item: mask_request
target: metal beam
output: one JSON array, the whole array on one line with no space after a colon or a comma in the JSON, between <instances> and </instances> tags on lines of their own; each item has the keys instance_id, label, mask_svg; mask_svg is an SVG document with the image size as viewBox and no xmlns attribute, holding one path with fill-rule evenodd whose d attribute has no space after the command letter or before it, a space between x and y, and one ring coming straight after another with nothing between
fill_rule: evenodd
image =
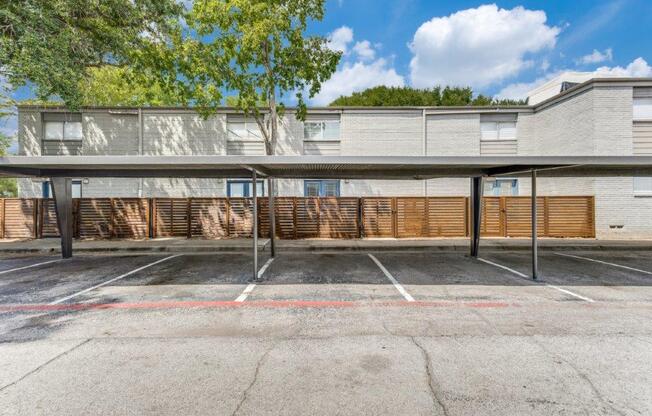
<instances>
[{"instance_id":1,"label":"metal beam","mask_svg":"<svg viewBox=\"0 0 652 416\"><path fill-rule=\"evenodd\" d=\"M536 170L531 170L531 219L532 231L531 229L532 237L531 235L532 243L532 276L533 280L537 280L538 276L538 254L537 231L537 191L536 187L537 183L537 174Z\"/></svg>"},{"instance_id":2,"label":"metal beam","mask_svg":"<svg viewBox=\"0 0 652 416\"><path fill-rule=\"evenodd\" d=\"M258 214L257 191L257 175L256 170L252 170L252 186L253 208L253 228L252 232L253 236L253 281L256 281L258 278Z\"/></svg>"},{"instance_id":3,"label":"metal beam","mask_svg":"<svg viewBox=\"0 0 652 416\"><path fill-rule=\"evenodd\" d=\"M471 237L470 246L470 256L478 258L481 227L482 199L483 187L483 177L473 177L471 180L471 222L470 239Z\"/></svg>"},{"instance_id":4,"label":"metal beam","mask_svg":"<svg viewBox=\"0 0 652 416\"><path fill-rule=\"evenodd\" d=\"M272 178L268 178L268 196L269 200L268 205L269 212L270 232L270 251L271 257L275 257L275 180Z\"/></svg>"},{"instance_id":5,"label":"metal beam","mask_svg":"<svg viewBox=\"0 0 652 416\"><path fill-rule=\"evenodd\" d=\"M72 244L73 240L73 219L72 196L72 178L51 178L52 187L58 226L59 227L61 243L61 252L63 258L70 258L73 254Z\"/></svg>"}]
</instances>

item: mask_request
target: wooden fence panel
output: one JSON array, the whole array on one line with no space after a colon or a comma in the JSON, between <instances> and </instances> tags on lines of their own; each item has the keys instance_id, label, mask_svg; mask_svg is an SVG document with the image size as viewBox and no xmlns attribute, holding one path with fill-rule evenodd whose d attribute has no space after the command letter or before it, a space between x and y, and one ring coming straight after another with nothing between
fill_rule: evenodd
<instances>
[{"instance_id":1,"label":"wooden fence panel","mask_svg":"<svg viewBox=\"0 0 652 416\"><path fill-rule=\"evenodd\" d=\"M154 198L155 210L155 235L158 237L177 237L188 236L188 198Z\"/></svg>"},{"instance_id":2,"label":"wooden fence panel","mask_svg":"<svg viewBox=\"0 0 652 416\"><path fill-rule=\"evenodd\" d=\"M81 198L79 202L78 216L77 220L79 233L79 238L108 238L112 237L112 206L110 198Z\"/></svg>"},{"instance_id":3,"label":"wooden fence panel","mask_svg":"<svg viewBox=\"0 0 652 416\"><path fill-rule=\"evenodd\" d=\"M253 200L250 198L230 198L230 204L229 227L231 237L252 237L253 221Z\"/></svg>"},{"instance_id":4,"label":"wooden fence panel","mask_svg":"<svg viewBox=\"0 0 652 416\"><path fill-rule=\"evenodd\" d=\"M511 237L531 237L531 197L502 197L504 200L504 214L503 219L504 223L503 228L505 231L504 236ZM544 197L537 197L537 236L547 236L546 223L546 210Z\"/></svg>"},{"instance_id":5,"label":"wooden fence panel","mask_svg":"<svg viewBox=\"0 0 652 416\"><path fill-rule=\"evenodd\" d=\"M120 238L140 239L148 237L149 229L149 204L147 199L131 198L116 198L111 200L113 205L112 210L113 215L112 224L113 237Z\"/></svg>"},{"instance_id":6,"label":"wooden fence panel","mask_svg":"<svg viewBox=\"0 0 652 416\"><path fill-rule=\"evenodd\" d=\"M426 199L428 203L427 209L428 217L426 218L427 222L428 237L462 237L467 235L467 199L464 197L430 197Z\"/></svg>"},{"instance_id":7,"label":"wooden fence panel","mask_svg":"<svg viewBox=\"0 0 652 416\"><path fill-rule=\"evenodd\" d=\"M295 224L296 228L295 237L299 239L306 238L315 238L319 237L319 225L320 221L319 217L320 211L319 205L320 201L319 198L306 197L304 198L295 198Z\"/></svg>"},{"instance_id":8,"label":"wooden fence panel","mask_svg":"<svg viewBox=\"0 0 652 416\"><path fill-rule=\"evenodd\" d=\"M369 197L361 198L362 212L362 229L364 237L394 237L394 221L393 198Z\"/></svg>"},{"instance_id":9,"label":"wooden fence panel","mask_svg":"<svg viewBox=\"0 0 652 416\"><path fill-rule=\"evenodd\" d=\"M547 236L554 237L580 237L595 238L594 201L594 197L571 197L546 197L548 230Z\"/></svg>"},{"instance_id":10,"label":"wooden fence panel","mask_svg":"<svg viewBox=\"0 0 652 416\"><path fill-rule=\"evenodd\" d=\"M212 239L217 238L225 238L229 236L229 204L227 198L192 198L191 203L191 237L200 237Z\"/></svg>"},{"instance_id":11,"label":"wooden fence panel","mask_svg":"<svg viewBox=\"0 0 652 416\"><path fill-rule=\"evenodd\" d=\"M396 236L400 238L419 237L427 237L428 233L426 220L428 204L425 197L400 197L396 199L396 228L397 226Z\"/></svg>"},{"instance_id":12,"label":"wooden fence panel","mask_svg":"<svg viewBox=\"0 0 652 416\"><path fill-rule=\"evenodd\" d=\"M467 197L415 197L325 198L277 197L275 203L277 236L284 239L325 238L388 237L412 238L425 237L460 237L468 235L469 202ZM151 227L154 236L202 237L207 238L252 237L252 198L156 198L152 199L132 198L83 198L73 200L73 216L76 236L82 238L147 238ZM595 202L593 197L581 196L560 196L556 197L539 197L538 213L539 235L554 237L595 237ZM8 198L0 200L0 238L26 238L59 236L53 199L26 199ZM484 197L483 202L482 235L500 237L528 237L530 233L530 197ZM259 236L267 237L269 233L268 198L259 198Z\"/></svg>"},{"instance_id":13,"label":"wooden fence panel","mask_svg":"<svg viewBox=\"0 0 652 416\"><path fill-rule=\"evenodd\" d=\"M320 198L319 203L319 237L324 238L357 238L359 235L358 218L359 212L359 205L358 198L346 197L336 198L332 196L327 198Z\"/></svg>"},{"instance_id":14,"label":"wooden fence panel","mask_svg":"<svg viewBox=\"0 0 652 416\"><path fill-rule=\"evenodd\" d=\"M40 210L39 237L43 238L54 237L59 237L59 232L56 215L56 211L55 204L53 199L41 199Z\"/></svg>"},{"instance_id":15,"label":"wooden fence panel","mask_svg":"<svg viewBox=\"0 0 652 416\"><path fill-rule=\"evenodd\" d=\"M36 231L37 199L29 199L7 198L4 201L3 219L4 217L4 238L32 238L36 237Z\"/></svg>"},{"instance_id":16,"label":"wooden fence panel","mask_svg":"<svg viewBox=\"0 0 652 416\"><path fill-rule=\"evenodd\" d=\"M484 197L482 205L481 236L494 237L504 236L504 210L501 204L501 197Z\"/></svg>"}]
</instances>

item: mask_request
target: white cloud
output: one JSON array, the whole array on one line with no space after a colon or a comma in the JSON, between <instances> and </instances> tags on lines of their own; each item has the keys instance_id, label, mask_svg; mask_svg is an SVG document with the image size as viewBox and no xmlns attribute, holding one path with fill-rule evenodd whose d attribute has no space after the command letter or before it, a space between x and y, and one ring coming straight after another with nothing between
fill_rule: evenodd
<instances>
[{"instance_id":1,"label":"white cloud","mask_svg":"<svg viewBox=\"0 0 652 416\"><path fill-rule=\"evenodd\" d=\"M354 46L353 45L353 50L360 59L366 61L373 60L376 53L371 44L367 39L362 41L356 42Z\"/></svg>"},{"instance_id":2,"label":"white cloud","mask_svg":"<svg viewBox=\"0 0 652 416\"><path fill-rule=\"evenodd\" d=\"M619 66L610 67L606 66L599 67L593 71L587 73L589 77L601 78L616 77L652 77L652 68L644 58L640 57L634 60L625 67ZM560 70L545 75L532 82L515 83L508 85L496 94L496 98L525 99L530 91L566 71Z\"/></svg>"},{"instance_id":3,"label":"white cloud","mask_svg":"<svg viewBox=\"0 0 652 416\"><path fill-rule=\"evenodd\" d=\"M333 50L342 52L346 54L348 50L348 46L353 40L353 30L346 26L342 26L331 33L328 37L329 43L329 47Z\"/></svg>"},{"instance_id":4,"label":"white cloud","mask_svg":"<svg viewBox=\"0 0 652 416\"><path fill-rule=\"evenodd\" d=\"M394 86L404 86L405 82L404 77L398 74L394 68L390 67L385 59L381 58L368 64L361 62L357 62L353 64L345 63L342 68L335 72L331 78L322 85L321 91L317 96L313 98L312 103L316 105L327 105L338 97L379 85Z\"/></svg>"},{"instance_id":5,"label":"white cloud","mask_svg":"<svg viewBox=\"0 0 652 416\"><path fill-rule=\"evenodd\" d=\"M604 52L601 52L596 49L594 49L592 53L583 56L576 61L576 63L581 65L601 63L607 61L612 61L613 57L613 52L611 48L607 48Z\"/></svg>"},{"instance_id":6,"label":"white cloud","mask_svg":"<svg viewBox=\"0 0 652 416\"><path fill-rule=\"evenodd\" d=\"M612 67L605 66L597 68L593 73L598 77L652 77L652 67L648 64L646 60L641 57L637 58L625 67L618 66Z\"/></svg>"},{"instance_id":7,"label":"white cloud","mask_svg":"<svg viewBox=\"0 0 652 416\"><path fill-rule=\"evenodd\" d=\"M445 85L469 85L475 87L483 87L517 74L523 69L532 65L532 61L525 58L527 54L532 54L555 45L560 29L546 24L546 12L527 10L520 6L510 10L500 9L494 4L460 11L445 17L436 17L421 25L416 32L410 45L413 56L410 64L412 85L416 87L431 87L438 84Z\"/></svg>"}]
</instances>

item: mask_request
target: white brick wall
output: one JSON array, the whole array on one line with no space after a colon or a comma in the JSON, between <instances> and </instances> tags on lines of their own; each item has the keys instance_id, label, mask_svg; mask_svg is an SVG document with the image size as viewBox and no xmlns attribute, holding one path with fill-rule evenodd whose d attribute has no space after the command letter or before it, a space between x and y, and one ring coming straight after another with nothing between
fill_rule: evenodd
<instances>
[{"instance_id":1,"label":"white brick wall","mask_svg":"<svg viewBox=\"0 0 652 416\"><path fill-rule=\"evenodd\" d=\"M598 85L533 112L519 112L517 127L517 155L632 155L632 87ZM633 197L632 178L538 178L539 195L596 195L596 231L599 238L629 238L652 237L652 198ZM340 155L423 155L423 114L422 110L352 109L341 111L341 140L339 150ZM143 109L143 153L151 155L198 154L227 154L226 113L205 120L191 111ZM136 115L114 114L99 109L83 113L84 135L83 154L138 154L138 119ZM426 116L426 147L428 155L449 156L460 155L480 155L480 113L430 114ZM398 196L423 195L441 196L469 194L469 181L466 177L423 181L351 180L341 182L341 196L374 195ZM143 196L225 196L227 181L211 179L143 179L142 186ZM19 113L19 154L40 155L42 129L40 112L30 109L22 109ZM280 124L277 155L304 155L303 124L289 112ZM140 179L92 179L83 188L84 196L137 196ZM283 179L277 180L279 196L303 196L303 180ZM20 195L26 197L41 196L41 184L22 178L19 182ZM530 178L519 178L520 195L530 195ZM622 229L612 229L609 225L623 225Z\"/></svg>"}]
</instances>

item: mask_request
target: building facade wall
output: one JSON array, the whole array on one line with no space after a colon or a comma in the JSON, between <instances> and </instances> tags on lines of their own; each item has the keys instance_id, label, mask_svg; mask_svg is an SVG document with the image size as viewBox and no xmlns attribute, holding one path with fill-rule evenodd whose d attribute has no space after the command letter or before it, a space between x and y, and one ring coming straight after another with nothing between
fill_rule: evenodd
<instances>
[{"instance_id":1,"label":"building facade wall","mask_svg":"<svg viewBox=\"0 0 652 416\"><path fill-rule=\"evenodd\" d=\"M631 155L633 151L632 127L633 87L618 85L595 85L536 107L509 109L466 108L462 109L381 109L310 109L308 119L337 118L340 122L340 139L317 143L304 139L304 125L289 110L280 123L276 155L333 154L348 156L362 155L431 156L480 156L482 147L481 121L491 117L513 116L516 120L516 154L522 156L545 155ZM225 155L234 153L259 154L261 142L241 143L229 139L228 121L235 113L228 110L206 119L188 109L90 109L82 111L83 129L82 154L87 155ZM652 238L652 197L634 196L632 177L598 178L542 178L538 182L539 195L594 195L596 203L596 233L599 238ZM83 196L150 197L227 196L227 179L180 179L176 178L108 179L89 178L83 182ZM465 178L443 178L424 181L404 180L340 180L340 196L456 196L469 194L469 180ZM41 155L43 130L42 110L22 107L19 112L19 155ZM278 179L277 194L284 196L304 196L304 180ZM40 197L43 187L40 181L19 179L20 197ZM531 185L529 178L521 176L518 180L518 195L530 195ZM494 146L492 151L508 151L513 155L514 147Z\"/></svg>"}]
</instances>

